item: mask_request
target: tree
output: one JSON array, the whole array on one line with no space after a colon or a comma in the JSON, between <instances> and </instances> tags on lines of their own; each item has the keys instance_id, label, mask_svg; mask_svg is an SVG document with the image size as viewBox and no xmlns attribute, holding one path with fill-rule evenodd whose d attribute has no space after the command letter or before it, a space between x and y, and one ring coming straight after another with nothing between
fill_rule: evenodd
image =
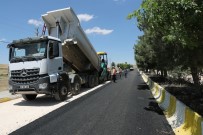
<instances>
[{"instance_id":1,"label":"tree","mask_svg":"<svg viewBox=\"0 0 203 135\"><path fill-rule=\"evenodd\" d=\"M125 68L129 69L134 66L130 64L129 65L126 61L125 63L118 63L117 66L118 67L122 68L120 69L125 69Z\"/></svg>"},{"instance_id":2,"label":"tree","mask_svg":"<svg viewBox=\"0 0 203 135\"><path fill-rule=\"evenodd\" d=\"M143 37L138 38L141 39L138 42L135 46L135 59L138 67L143 69L147 71L149 70L147 69L154 69L156 65L156 62L154 58L155 54L154 56L154 52L150 45L147 44L144 39L144 35Z\"/></svg>"},{"instance_id":3,"label":"tree","mask_svg":"<svg viewBox=\"0 0 203 135\"><path fill-rule=\"evenodd\" d=\"M132 13L127 17L130 19L136 16L138 23L138 28L144 32L143 36L146 40L141 39L143 43L141 44L146 44L150 46L154 52L154 56L157 66L156 68L160 68L163 70L171 70L177 66L181 66L184 68L190 68L193 77L194 83L197 87L199 84L199 80L198 75L200 70L203 66L203 61L201 60L203 56L203 45L202 47L203 39L203 24L202 26L203 18L203 2L200 0L172 0L168 1L156 0L144 0L140 8Z\"/></svg>"},{"instance_id":4,"label":"tree","mask_svg":"<svg viewBox=\"0 0 203 135\"><path fill-rule=\"evenodd\" d=\"M111 64L112 68L114 65L114 68L116 64L114 63L116 62L112 62Z\"/></svg>"}]
</instances>

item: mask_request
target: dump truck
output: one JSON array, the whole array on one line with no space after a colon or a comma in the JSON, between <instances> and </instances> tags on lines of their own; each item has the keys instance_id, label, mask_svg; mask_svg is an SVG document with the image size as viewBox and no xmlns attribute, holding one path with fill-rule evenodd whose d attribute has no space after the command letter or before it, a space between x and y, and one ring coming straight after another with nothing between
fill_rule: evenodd
<instances>
[{"instance_id":1,"label":"dump truck","mask_svg":"<svg viewBox=\"0 0 203 135\"><path fill-rule=\"evenodd\" d=\"M41 16L45 24L48 34L37 37L31 37L23 39L15 40L14 39L12 43L8 44L9 52L9 92L13 94L21 94L24 99L28 101L30 100L34 100L38 94L44 94L53 96L57 100L64 101L69 93L75 94L79 93L82 85L89 87L93 87L99 84L108 74L106 70L101 67L102 63L102 58L98 55L93 46L88 39L82 28L81 28L79 20L71 7L48 12Z\"/></svg>"}]
</instances>

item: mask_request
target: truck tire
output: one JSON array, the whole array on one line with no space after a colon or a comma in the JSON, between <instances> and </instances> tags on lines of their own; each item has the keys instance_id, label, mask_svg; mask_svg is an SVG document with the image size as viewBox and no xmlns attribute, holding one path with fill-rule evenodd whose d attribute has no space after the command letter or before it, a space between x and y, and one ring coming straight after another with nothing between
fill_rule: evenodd
<instances>
[{"instance_id":1,"label":"truck tire","mask_svg":"<svg viewBox=\"0 0 203 135\"><path fill-rule=\"evenodd\" d=\"M22 98L23 96L24 100L29 101L35 100L37 95L38 94L22 94Z\"/></svg>"},{"instance_id":2,"label":"truck tire","mask_svg":"<svg viewBox=\"0 0 203 135\"><path fill-rule=\"evenodd\" d=\"M59 101L63 101L67 99L68 93L69 91L67 86L62 83L59 87L58 91L54 94L55 99Z\"/></svg>"},{"instance_id":3,"label":"truck tire","mask_svg":"<svg viewBox=\"0 0 203 135\"><path fill-rule=\"evenodd\" d=\"M74 82L74 83L72 87L73 87L72 94L75 95L79 93L81 89L81 84L79 79L76 79Z\"/></svg>"},{"instance_id":4,"label":"truck tire","mask_svg":"<svg viewBox=\"0 0 203 135\"><path fill-rule=\"evenodd\" d=\"M94 76L94 86L97 86L99 83L99 78L96 76Z\"/></svg>"},{"instance_id":5,"label":"truck tire","mask_svg":"<svg viewBox=\"0 0 203 135\"><path fill-rule=\"evenodd\" d=\"M95 84L94 83L94 76L90 75L88 79L88 86L89 88L93 88Z\"/></svg>"}]
</instances>

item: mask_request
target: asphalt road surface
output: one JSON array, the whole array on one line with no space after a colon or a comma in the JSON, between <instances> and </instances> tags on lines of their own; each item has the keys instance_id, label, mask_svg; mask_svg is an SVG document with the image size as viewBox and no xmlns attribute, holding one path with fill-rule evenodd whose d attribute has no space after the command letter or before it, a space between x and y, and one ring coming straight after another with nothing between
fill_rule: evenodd
<instances>
[{"instance_id":1,"label":"asphalt road surface","mask_svg":"<svg viewBox=\"0 0 203 135\"><path fill-rule=\"evenodd\" d=\"M42 117L19 129L10 134L17 135L172 135L174 134L171 128L167 122L165 117L162 112L153 98L151 93L148 89L147 85L143 81L137 70L128 73L128 78L117 79L116 83L111 83L105 87L80 98L74 101L69 104L65 105Z\"/></svg>"}]
</instances>

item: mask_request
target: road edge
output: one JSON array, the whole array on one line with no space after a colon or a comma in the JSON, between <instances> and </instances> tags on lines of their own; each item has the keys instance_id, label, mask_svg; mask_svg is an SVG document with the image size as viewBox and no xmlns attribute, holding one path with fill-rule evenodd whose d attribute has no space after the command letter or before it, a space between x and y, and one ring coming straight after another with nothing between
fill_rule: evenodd
<instances>
[{"instance_id":1,"label":"road edge","mask_svg":"<svg viewBox=\"0 0 203 135\"><path fill-rule=\"evenodd\" d=\"M145 74L141 71L139 71L139 72L142 77L144 81L149 87L153 95L160 107L163 111L166 118L168 122L171 126L173 130L176 135L193 135L191 134L198 135L203 135L203 118L197 113L192 110L187 106L177 99L158 84L154 82Z\"/></svg>"},{"instance_id":2,"label":"road edge","mask_svg":"<svg viewBox=\"0 0 203 135\"><path fill-rule=\"evenodd\" d=\"M6 97L0 98L0 103L8 102L9 101L23 97L21 95L17 95L17 96L10 98L12 97Z\"/></svg>"},{"instance_id":3,"label":"road edge","mask_svg":"<svg viewBox=\"0 0 203 135\"><path fill-rule=\"evenodd\" d=\"M8 102L6 102L23 97L21 95L18 95L14 97L3 97L3 98L0 98L0 103ZM96 88L96 91L97 89L100 89L111 83L111 81L107 81L107 82L98 85L98 86L103 85L102 86L97 88L97 86L96 86L90 89L90 90L92 90L92 91L88 92L87 94L93 92L94 90L92 90L92 89ZM85 92L86 91L82 92L82 93L86 93L87 91ZM77 95L80 95L81 93ZM88 90L89 91L89 90Z\"/></svg>"}]
</instances>

